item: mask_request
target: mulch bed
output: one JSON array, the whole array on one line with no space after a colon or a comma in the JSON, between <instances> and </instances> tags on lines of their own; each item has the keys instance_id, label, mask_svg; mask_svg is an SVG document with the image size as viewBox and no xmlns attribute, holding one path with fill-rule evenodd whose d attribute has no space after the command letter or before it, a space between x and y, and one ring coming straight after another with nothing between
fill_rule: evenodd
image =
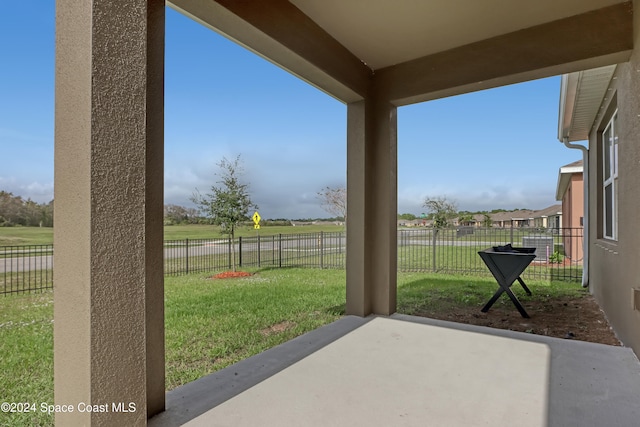
<instances>
[{"instance_id":1,"label":"mulch bed","mask_svg":"<svg viewBox=\"0 0 640 427\"><path fill-rule=\"evenodd\" d=\"M220 273L219 273L211 277L214 279L226 279L230 278L247 277L252 275L251 273L240 271L232 272L234 271L228 271Z\"/></svg>"},{"instance_id":2,"label":"mulch bed","mask_svg":"<svg viewBox=\"0 0 640 427\"><path fill-rule=\"evenodd\" d=\"M570 339L617 346L621 344L594 298L589 293L577 296L556 298L545 301L523 298L519 299L531 317L528 319L522 318L510 301L503 296L487 313L482 313L479 307L461 307L441 311L437 310L420 312L415 315L456 322L517 331L566 339Z\"/></svg>"}]
</instances>

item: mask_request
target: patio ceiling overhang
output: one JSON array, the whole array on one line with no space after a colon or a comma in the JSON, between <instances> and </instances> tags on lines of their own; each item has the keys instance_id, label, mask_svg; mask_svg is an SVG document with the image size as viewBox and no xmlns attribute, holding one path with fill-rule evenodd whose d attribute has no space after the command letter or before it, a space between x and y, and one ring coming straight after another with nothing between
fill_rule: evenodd
<instances>
[{"instance_id":1,"label":"patio ceiling overhang","mask_svg":"<svg viewBox=\"0 0 640 427\"><path fill-rule=\"evenodd\" d=\"M454 4L447 0L420 1L358 0L347 1L275 0L252 1L222 0L171 0L170 6L237 42L345 103L361 101L375 85L390 102L397 106L513 83L613 64L628 60L632 47L632 3L618 0L546 0L524 4L507 0L465 1Z\"/></svg>"}]
</instances>

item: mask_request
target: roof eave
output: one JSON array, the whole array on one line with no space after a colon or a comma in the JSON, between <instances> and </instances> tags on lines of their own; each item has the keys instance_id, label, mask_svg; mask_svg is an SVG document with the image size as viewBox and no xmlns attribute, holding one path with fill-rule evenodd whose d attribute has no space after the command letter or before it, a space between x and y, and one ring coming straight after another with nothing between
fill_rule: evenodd
<instances>
[{"instance_id":1,"label":"roof eave","mask_svg":"<svg viewBox=\"0 0 640 427\"><path fill-rule=\"evenodd\" d=\"M558 139L562 142L567 141L571 142L575 141L588 140L590 131L616 69L616 64L562 75L560 93L558 127Z\"/></svg>"}]
</instances>

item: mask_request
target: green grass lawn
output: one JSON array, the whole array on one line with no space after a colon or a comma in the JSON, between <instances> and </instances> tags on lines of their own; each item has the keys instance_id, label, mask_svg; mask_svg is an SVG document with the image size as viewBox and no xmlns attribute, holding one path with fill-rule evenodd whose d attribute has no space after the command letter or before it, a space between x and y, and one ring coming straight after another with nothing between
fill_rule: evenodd
<instances>
[{"instance_id":1,"label":"green grass lawn","mask_svg":"<svg viewBox=\"0 0 640 427\"><path fill-rule=\"evenodd\" d=\"M255 270L254 276L238 279L212 280L209 274L194 274L176 277L165 277L166 386L171 389L218 370L338 319L344 314L345 294L345 270L284 268ZM0 298L0 401L53 403L53 292L5 296ZM456 305L480 307L495 292L496 284L492 278L418 273L399 273L398 278L398 312L408 314L424 312L434 308L445 311ZM564 282L532 281L527 283L534 293L533 298L552 298L586 291L578 285ZM23 426L52 425L53 418L38 412L34 414L0 414L0 425Z\"/></svg>"},{"instance_id":2,"label":"green grass lawn","mask_svg":"<svg viewBox=\"0 0 640 427\"><path fill-rule=\"evenodd\" d=\"M267 236L282 234L313 233L322 231L325 232L339 232L344 230L344 226L330 225L307 225L303 226L266 226L256 231L252 226L241 226L236 229L236 237L254 237L258 235ZM215 238L222 238L228 236L221 233L218 227L210 225L173 225L164 227L164 240L204 239Z\"/></svg>"},{"instance_id":3,"label":"green grass lawn","mask_svg":"<svg viewBox=\"0 0 640 427\"><path fill-rule=\"evenodd\" d=\"M239 279L213 280L202 274L165 278L166 379L167 390L191 381L270 348L337 319L343 314L345 297L345 272L336 270L292 269L265 269L250 277ZM53 293L49 291L39 294L12 295L0 297L0 402L53 402ZM51 425L54 419L41 412L23 414L0 414L0 426L26 426Z\"/></svg>"},{"instance_id":4,"label":"green grass lawn","mask_svg":"<svg viewBox=\"0 0 640 427\"><path fill-rule=\"evenodd\" d=\"M53 241L53 228L49 227L19 227L0 227L0 246L12 246L35 245L42 245L51 244Z\"/></svg>"},{"instance_id":5,"label":"green grass lawn","mask_svg":"<svg viewBox=\"0 0 640 427\"><path fill-rule=\"evenodd\" d=\"M306 269L274 269L259 271L249 278L218 280L207 279L200 275L192 275L166 279L166 344L167 388L171 389L237 362L337 319L343 314L345 298L345 275L343 271Z\"/></svg>"},{"instance_id":6,"label":"green grass lawn","mask_svg":"<svg viewBox=\"0 0 640 427\"><path fill-rule=\"evenodd\" d=\"M39 227L0 227L0 246L42 245L53 243L53 228ZM344 226L330 225L310 225L306 226L267 226L263 227L259 230L255 230L252 226L242 226L237 229L236 236L239 237L256 236L258 233L262 236L268 236L282 234L313 233L322 231L327 232L339 232L344 230ZM173 225L164 227L164 240L204 239L219 238L227 236L221 234L219 228L211 225L188 224L190 225Z\"/></svg>"},{"instance_id":7,"label":"green grass lawn","mask_svg":"<svg viewBox=\"0 0 640 427\"><path fill-rule=\"evenodd\" d=\"M0 412L0 426L44 426L53 424L53 417L39 412L39 406L41 402L53 403L53 293L49 291L39 294L29 294L0 297L0 402L29 402L38 404L38 412L9 414Z\"/></svg>"}]
</instances>

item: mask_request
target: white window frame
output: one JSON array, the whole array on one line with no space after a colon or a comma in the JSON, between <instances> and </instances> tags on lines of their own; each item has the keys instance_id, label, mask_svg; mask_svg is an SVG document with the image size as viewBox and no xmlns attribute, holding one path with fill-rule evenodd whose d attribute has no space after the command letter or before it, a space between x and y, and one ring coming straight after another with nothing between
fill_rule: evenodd
<instances>
[{"instance_id":1,"label":"white window frame","mask_svg":"<svg viewBox=\"0 0 640 427\"><path fill-rule=\"evenodd\" d=\"M618 222L617 218L618 202L617 188L618 182L618 130L617 109L609 121L602 134L602 145L603 173L602 192L603 214L602 218L603 234L604 239L618 240ZM607 196L608 192L610 193L610 201Z\"/></svg>"}]
</instances>

